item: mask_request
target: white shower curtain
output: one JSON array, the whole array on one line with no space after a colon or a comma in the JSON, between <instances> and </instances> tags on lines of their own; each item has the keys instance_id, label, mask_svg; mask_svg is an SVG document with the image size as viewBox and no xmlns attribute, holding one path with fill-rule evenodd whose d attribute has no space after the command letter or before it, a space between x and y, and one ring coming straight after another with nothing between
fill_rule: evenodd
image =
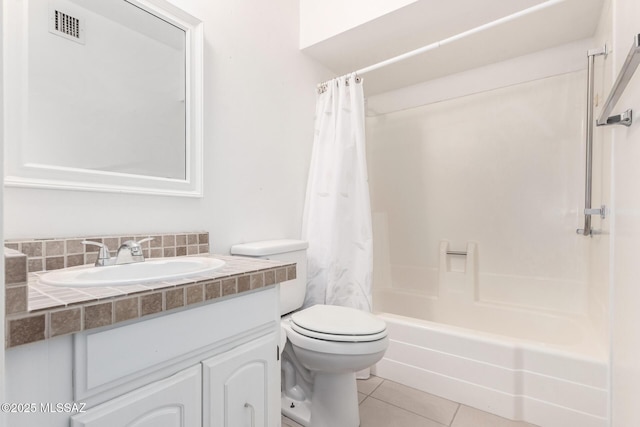
<instances>
[{"instance_id":1,"label":"white shower curtain","mask_svg":"<svg viewBox=\"0 0 640 427\"><path fill-rule=\"evenodd\" d=\"M361 78L352 74L327 82L325 91L317 95L314 141L303 217L302 238L309 242L308 257L308 281L304 307L320 304L340 305L371 311L372 259L373 255L371 214L365 152L364 98Z\"/></svg>"}]
</instances>

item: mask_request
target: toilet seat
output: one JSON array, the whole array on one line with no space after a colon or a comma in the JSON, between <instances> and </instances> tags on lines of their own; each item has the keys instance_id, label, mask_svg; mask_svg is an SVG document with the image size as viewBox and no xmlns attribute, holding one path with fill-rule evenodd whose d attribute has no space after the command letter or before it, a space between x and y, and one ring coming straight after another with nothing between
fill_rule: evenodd
<instances>
[{"instance_id":1,"label":"toilet seat","mask_svg":"<svg viewBox=\"0 0 640 427\"><path fill-rule=\"evenodd\" d=\"M348 342L369 342L383 339L387 334L385 322L370 313L353 308L328 305L316 305L295 313L291 317L291 329L304 336L325 341Z\"/></svg>"},{"instance_id":2,"label":"toilet seat","mask_svg":"<svg viewBox=\"0 0 640 427\"><path fill-rule=\"evenodd\" d=\"M291 328L298 333L307 337L317 339L328 341L345 342L366 342L375 341L384 338L387 334L386 330L376 334L362 335L347 335L325 334L310 330L301 327L292 322L291 324Z\"/></svg>"},{"instance_id":3,"label":"toilet seat","mask_svg":"<svg viewBox=\"0 0 640 427\"><path fill-rule=\"evenodd\" d=\"M283 319L281 325L283 332L286 336L287 341L293 345L307 350L336 355L359 355L370 354L385 350L388 346L388 338L386 332L382 338L374 341L363 341L359 342L351 341L338 341L334 339L327 340L310 337L298 332L292 328L293 322L289 319Z\"/></svg>"}]
</instances>

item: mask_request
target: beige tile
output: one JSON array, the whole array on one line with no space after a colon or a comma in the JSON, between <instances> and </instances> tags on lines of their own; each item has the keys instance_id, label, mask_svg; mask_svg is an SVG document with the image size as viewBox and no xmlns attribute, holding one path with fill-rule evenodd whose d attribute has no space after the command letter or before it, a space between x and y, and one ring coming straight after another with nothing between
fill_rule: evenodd
<instances>
[{"instance_id":1,"label":"beige tile","mask_svg":"<svg viewBox=\"0 0 640 427\"><path fill-rule=\"evenodd\" d=\"M34 272L43 271L44 269L44 259L42 258L29 258L27 262L28 270L28 272ZM83 257L83 254L79 256Z\"/></svg>"},{"instance_id":2,"label":"beige tile","mask_svg":"<svg viewBox=\"0 0 640 427\"><path fill-rule=\"evenodd\" d=\"M59 256L64 255L65 247L65 240L54 240L52 241L45 241L45 256L49 257L54 256Z\"/></svg>"},{"instance_id":3,"label":"beige tile","mask_svg":"<svg viewBox=\"0 0 640 427\"><path fill-rule=\"evenodd\" d=\"M120 245L119 242L119 238L115 237L111 238L105 238L103 239L103 243L107 246L110 251L117 251Z\"/></svg>"},{"instance_id":4,"label":"beige tile","mask_svg":"<svg viewBox=\"0 0 640 427\"><path fill-rule=\"evenodd\" d=\"M166 291L166 310L171 310L179 307L183 307L185 305L184 300L184 287L180 287L176 289L171 289Z\"/></svg>"},{"instance_id":5,"label":"beige tile","mask_svg":"<svg viewBox=\"0 0 640 427\"><path fill-rule=\"evenodd\" d=\"M198 303L204 301L204 285L202 283L194 285L188 286L186 289L186 301L187 305Z\"/></svg>"},{"instance_id":6,"label":"beige tile","mask_svg":"<svg viewBox=\"0 0 640 427\"><path fill-rule=\"evenodd\" d=\"M163 250L163 256L166 257L175 257L176 255L176 248L174 247L165 247Z\"/></svg>"},{"instance_id":7,"label":"beige tile","mask_svg":"<svg viewBox=\"0 0 640 427\"><path fill-rule=\"evenodd\" d=\"M296 266L290 266L286 268L287 273L286 275L287 279L288 280L292 280L296 278Z\"/></svg>"},{"instance_id":8,"label":"beige tile","mask_svg":"<svg viewBox=\"0 0 640 427\"><path fill-rule=\"evenodd\" d=\"M139 317L139 302L137 296L132 298L128 298L114 301L114 310L115 322L119 322L137 318Z\"/></svg>"},{"instance_id":9,"label":"beige tile","mask_svg":"<svg viewBox=\"0 0 640 427\"><path fill-rule=\"evenodd\" d=\"M162 236L157 235L155 236L149 236L153 238L154 239L149 242L150 245L150 248L161 248L162 246Z\"/></svg>"},{"instance_id":10,"label":"beige tile","mask_svg":"<svg viewBox=\"0 0 640 427\"><path fill-rule=\"evenodd\" d=\"M247 291L251 289L250 284L250 276L246 275L245 276L241 276L237 278L237 281L238 293Z\"/></svg>"},{"instance_id":11,"label":"beige tile","mask_svg":"<svg viewBox=\"0 0 640 427\"><path fill-rule=\"evenodd\" d=\"M80 331L82 329L81 324L81 308L75 308L67 309L50 313L50 336L53 337Z\"/></svg>"},{"instance_id":12,"label":"beige tile","mask_svg":"<svg viewBox=\"0 0 640 427\"><path fill-rule=\"evenodd\" d=\"M186 256L187 254L187 247L185 246L179 246L175 248L176 250L176 256Z\"/></svg>"},{"instance_id":13,"label":"beige tile","mask_svg":"<svg viewBox=\"0 0 640 427\"><path fill-rule=\"evenodd\" d=\"M203 233L198 235L198 240L199 244L208 244L209 242L209 237L208 233Z\"/></svg>"},{"instance_id":14,"label":"beige tile","mask_svg":"<svg viewBox=\"0 0 640 427\"><path fill-rule=\"evenodd\" d=\"M281 283L287 280L287 270L284 268L280 268L276 270L275 275L275 279L276 283Z\"/></svg>"},{"instance_id":15,"label":"beige tile","mask_svg":"<svg viewBox=\"0 0 640 427\"><path fill-rule=\"evenodd\" d=\"M196 234L188 234L187 237L187 244L190 245L197 245L198 243L198 235Z\"/></svg>"},{"instance_id":16,"label":"beige tile","mask_svg":"<svg viewBox=\"0 0 640 427\"><path fill-rule=\"evenodd\" d=\"M357 387L359 392L368 395L372 393L383 381L383 379L372 375L369 379L363 380L357 380Z\"/></svg>"},{"instance_id":17,"label":"beige tile","mask_svg":"<svg viewBox=\"0 0 640 427\"><path fill-rule=\"evenodd\" d=\"M22 242L22 252L29 257L43 257L43 242Z\"/></svg>"},{"instance_id":18,"label":"beige tile","mask_svg":"<svg viewBox=\"0 0 640 427\"><path fill-rule=\"evenodd\" d=\"M37 341L45 339L45 315L43 314L22 318L10 320L9 319L8 324L9 335L8 340L8 347L11 347Z\"/></svg>"},{"instance_id":19,"label":"beige tile","mask_svg":"<svg viewBox=\"0 0 640 427\"><path fill-rule=\"evenodd\" d=\"M362 393L358 392L358 402L359 404L363 402L367 397L367 395Z\"/></svg>"},{"instance_id":20,"label":"beige tile","mask_svg":"<svg viewBox=\"0 0 640 427\"><path fill-rule=\"evenodd\" d=\"M68 239L70 240L66 240L66 253L69 254L83 254L85 251L84 245L80 242L84 241L81 239Z\"/></svg>"},{"instance_id":21,"label":"beige tile","mask_svg":"<svg viewBox=\"0 0 640 427\"><path fill-rule=\"evenodd\" d=\"M78 254L74 255L68 255L67 258L67 267L72 267L76 266L83 265L84 261L84 255L82 254Z\"/></svg>"},{"instance_id":22,"label":"beige tile","mask_svg":"<svg viewBox=\"0 0 640 427\"><path fill-rule=\"evenodd\" d=\"M141 316L143 316L160 312L163 310L162 292L155 292L155 293L144 295L140 297L141 309Z\"/></svg>"},{"instance_id":23,"label":"beige tile","mask_svg":"<svg viewBox=\"0 0 640 427\"><path fill-rule=\"evenodd\" d=\"M216 298L219 298L221 295L221 282L219 281L209 283L205 284L205 299L208 300Z\"/></svg>"},{"instance_id":24,"label":"beige tile","mask_svg":"<svg viewBox=\"0 0 640 427\"><path fill-rule=\"evenodd\" d=\"M407 410L446 425L450 424L458 408L458 403L393 382L386 380L370 395L375 398Z\"/></svg>"},{"instance_id":25,"label":"beige tile","mask_svg":"<svg viewBox=\"0 0 640 427\"><path fill-rule=\"evenodd\" d=\"M162 246L166 248L167 247L175 247L176 245L176 236L174 235L164 235L162 238Z\"/></svg>"},{"instance_id":26,"label":"beige tile","mask_svg":"<svg viewBox=\"0 0 640 427\"><path fill-rule=\"evenodd\" d=\"M112 324L113 303L107 302L84 307L84 330L110 325Z\"/></svg>"},{"instance_id":27,"label":"beige tile","mask_svg":"<svg viewBox=\"0 0 640 427\"><path fill-rule=\"evenodd\" d=\"M7 285L11 284L24 283L27 281L27 257L23 255L19 255L15 256L5 256L4 260L5 264L5 284Z\"/></svg>"},{"instance_id":28,"label":"beige tile","mask_svg":"<svg viewBox=\"0 0 640 427\"><path fill-rule=\"evenodd\" d=\"M27 311L28 287L27 285L20 286L8 287L5 290L5 312L7 315L25 312Z\"/></svg>"},{"instance_id":29,"label":"beige tile","mask_svg":"<svg viewBox=\"0 0 640 427\"><path fill-rule=\"evenodd\" d=\"M65 268L65 257L63 256L55 256L57 257L45 258L45 267L47 271Z\"/></svg>"},{"instance_id":30,"label":"beige tile","mask_svg":"<svg viewBox=\"0 0 640 427\"><path fill-rule=\"evenodd\" d=\"M151 248L150 251L150 258L160 258L164 256L162 248Z\"/></svg>"},{"instance_id":31,"label":"beige tile","mask_svg":"<svg viewBox=\"0 0 640 427\"><path fill-rule=\"evenodd\" d=\"M182 234L180 235L176 235L176 246L186 246L187 244L187 239L186 235Z\"/></svg>"},{"instance_id":32,"label":"beige tile","mask_svg":"<svg viewBox=\"0 0 640 427\"><path fill-rule=\"evenodd\" d=\"M537 427L532 424L520 421L513 421L473 408L467 406L461 405L450 427Z\"/></svg>"},{"instance_id":33,"label":"beige tile","mask_svg":"<svg viewBox=\"0 0 640 427\"><path fill-rule=\"evenodd\" d=\"M264 272L264 285L267 286L272 285L276 283L275 278L275 271L271 270L272 271L268 271Z\"/></svg>"},{"instance_id":34,"label":"beige tile","mask_svg":"<svg viewBox=\"0 0 640 427\"><path fill-rule=\"evenodd\" d=\"M281 417L281 421L282 427L303 427L303 426L296 422L282 415Z\"/></svg>"},{"instance_id":35,"label":"beige tile","mask_svg":"<svg viewBox=\"0 0 640 427\"><path fill-rule=\"evenodd\" d=\"M250 277L250 289L256 289L260 288L264 286L264 274L260 273L256 273L258 274L252 274Z\"/></svg>"},{"instance_id":36,"label":"beige tile","mask_svg":"<svg viewBox=\"0 0 640 427\"><path fill-rule=\"evenodd\" d=\"M444 425L384 402L368 396L360 406L360 427L445 427Z\"/></svg>"},{"instance_id":37,"label":"beige tile","mask_svg":"<svg viewBox=\"0 0 640 427\"><path fill-rule=\"evenodd\" d=\"M237 293L236 279L234 278L230 278L232 279L226 279L221 281L222 295L223 296L231 295Z\"/></svg>"}]
</instances>

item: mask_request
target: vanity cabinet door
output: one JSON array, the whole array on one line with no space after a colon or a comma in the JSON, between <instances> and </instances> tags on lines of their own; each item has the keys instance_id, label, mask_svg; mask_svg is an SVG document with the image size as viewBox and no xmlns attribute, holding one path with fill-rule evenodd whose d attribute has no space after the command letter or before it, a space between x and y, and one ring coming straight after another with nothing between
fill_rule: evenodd
<instances>
[{"instance_id":1,"label":"vanity cabinet door","mask_svg":"<svg viewBox=\"0 0 640 427\"><path fill-rule=\"evenodd\" d=\"M274 427L278 425L280 406L279 374L277 360L276 334L272 333L201 362L203 366L203 427Z\"/></svg>"},{"instance_id":2,"label":"vanity cabinet door","mask_svg":"<svg viewBox=\"0 0 640 427\"><path fill-rule=\"evenodd\" d=\"M196 365L163 380L158 381L106 402L73 417L71 421L71 427L193 427L201 426L202 382L202 372L201 365Z\"/></svg>"}]
</instances>

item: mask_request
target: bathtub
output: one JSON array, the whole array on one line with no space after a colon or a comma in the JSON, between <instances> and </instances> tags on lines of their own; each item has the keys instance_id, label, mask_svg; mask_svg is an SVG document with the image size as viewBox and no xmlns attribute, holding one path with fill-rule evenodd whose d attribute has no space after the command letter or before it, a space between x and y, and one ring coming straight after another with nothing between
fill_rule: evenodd
<instances>
[{"instance_id":1,"label":"bathtub","mask_svg":"<svg viewBox=\"0 0 640 427\"><path fill-rule=\"evenodd\" d=\"M374 290L374 312L388 324L390 346L385 356L372 370L377 376L394 381L510 419L521 420L543 427L606 427L608 416L608 372L606 351L596 338L596 334L587 319L572 315L562 315L511 306L466 300L449 300L413 292L389 288Z\"/></svg>"}]
</instances>

